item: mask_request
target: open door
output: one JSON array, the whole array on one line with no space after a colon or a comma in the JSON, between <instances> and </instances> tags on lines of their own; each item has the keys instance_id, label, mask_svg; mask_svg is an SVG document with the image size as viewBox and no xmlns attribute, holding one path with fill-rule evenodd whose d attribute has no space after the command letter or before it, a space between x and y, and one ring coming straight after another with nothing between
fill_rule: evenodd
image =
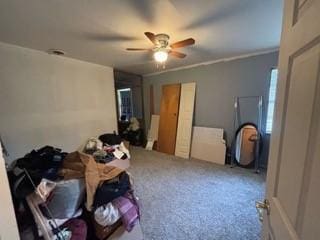
<instances>
[{"instance_id":1,"label":"open door","mask_svg":"<svg viewBox=\"0 0 320 240\"><path fill-rule=\"evenodd\" d=\"M273 130L271 137L271 146L269 158L269 165L267 179L267 193L265 201L256 205L259 209L264 208L263 227L263 239L292 240L313 240L320 239L320 193L319 189L320 183L320 122L320 0L285 0L285 6L282 37L280 46L279 75Z\"/></svg>"}]
</instances>

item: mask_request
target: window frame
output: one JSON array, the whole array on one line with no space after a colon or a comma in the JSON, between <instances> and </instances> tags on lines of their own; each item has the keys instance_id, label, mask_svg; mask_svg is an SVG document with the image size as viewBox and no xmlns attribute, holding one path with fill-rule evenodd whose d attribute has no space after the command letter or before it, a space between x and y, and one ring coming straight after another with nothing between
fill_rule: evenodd
<instances>
[{"instance_id":1,"label":"window frame","mask_svg":"<svg viewBox=\"0 0 320 240\"><path fill-rule=\"evenodd\" d=\"M265 133L267 134L271 134L272 132L274 115L274 111L276 100L276 96L278 80L279 71L277 67L273 67L275 68L271 68L270 72L269 83L268 99L267 104L266 118ZM275 78L273 78L274 71L276 71L276 73ZM269 98L273 97L272 98L272 99ZM270 122L271 120L271 124Z\"/></svg>"}]
</instances>

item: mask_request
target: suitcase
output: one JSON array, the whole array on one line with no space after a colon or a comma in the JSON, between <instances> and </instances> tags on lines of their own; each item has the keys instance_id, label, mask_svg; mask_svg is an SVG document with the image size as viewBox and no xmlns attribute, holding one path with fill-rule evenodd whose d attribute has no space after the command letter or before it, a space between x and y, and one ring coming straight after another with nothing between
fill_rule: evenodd
<instances>
[{"instance_id":1,"label":"suitcase","mask_svg":"<svg viewBox=\"0 0 320 240\"><path fill-rule=\"evenodd\" d=\"M95 231L96 237L100 240L104 240L106 239L116 231L122 224L121 219L120 219L115 223L113 225L104 227L97 223L93 217Z\"/></svg>"}]
</instances>

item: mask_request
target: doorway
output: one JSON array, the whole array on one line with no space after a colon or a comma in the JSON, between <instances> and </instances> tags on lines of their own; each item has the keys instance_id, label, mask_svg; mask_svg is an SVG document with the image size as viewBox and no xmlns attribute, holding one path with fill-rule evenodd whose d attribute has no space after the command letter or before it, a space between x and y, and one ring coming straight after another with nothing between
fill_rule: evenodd
<instances>
[{"instance_id":1,"label":"doorway","mask_svg":"<svg viewBox=\"0 0 320 240\"><path fill-rule=\"evenodd\" d=\"M133 118L133 109L132 96L132 92L131 88L125 88L123 89L118 89L117 91L118 109L118 116L120 116L120 120L123 121L129 121L132 116Z\"/></svg>"},{"instance_id":2,"label":"doorway","mask_svg":"<svg viewBox=\"0 0 320 240\"><path fill-rule=\"evenodd\" d=\"M134 145L144 145L144 134L145 130L144 125L143 93L142 76L135 74L122 71L118 70L114 70L114 75L116 98L117 116L118 130L118 134L124 138L128 140L128 128L130 128L130 123L135 122L135 125L138 125L139 131L131 132L129 138L132 138L130 143Z\"/></svg>"}]
</instances>

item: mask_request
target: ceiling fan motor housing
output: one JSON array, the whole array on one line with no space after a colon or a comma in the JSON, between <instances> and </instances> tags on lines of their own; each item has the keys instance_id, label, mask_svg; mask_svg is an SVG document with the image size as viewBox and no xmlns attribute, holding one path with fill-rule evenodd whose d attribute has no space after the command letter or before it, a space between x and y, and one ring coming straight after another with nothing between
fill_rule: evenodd
<instances>
[{"instance_id":1,"label":"ceiling fan motor housing","mask_svg":"<svg viewBox=\"0 0 320 240\"><path fill-rule=\"evenodd\" d=\"M169 37L170 39L169 35L162 33L155 35L156 43L157 41L158 45L157 47L162 48L166 48L168 45Z\"/></svg>"},{"instance_id":2,"label":"ceiling fan motor housing","mask_svg":"<svg viewBox=\"0 0 320 240\"><path fill-rule=\"evenodd\" d=\"M154 44L154 47L150 48L127 48L128 51L152 51L155 59L159 62L165 62L167 59L169 54L177 58L183 58L187 55L178 51L175 51L175 49L184 47L195 44L195 40L192 38L188 38L181 41L176 42L169 45L169 35L163 33L157 34L155 34L151 32L144 32L145 36Z\"/></svg>"}]
</instances>

